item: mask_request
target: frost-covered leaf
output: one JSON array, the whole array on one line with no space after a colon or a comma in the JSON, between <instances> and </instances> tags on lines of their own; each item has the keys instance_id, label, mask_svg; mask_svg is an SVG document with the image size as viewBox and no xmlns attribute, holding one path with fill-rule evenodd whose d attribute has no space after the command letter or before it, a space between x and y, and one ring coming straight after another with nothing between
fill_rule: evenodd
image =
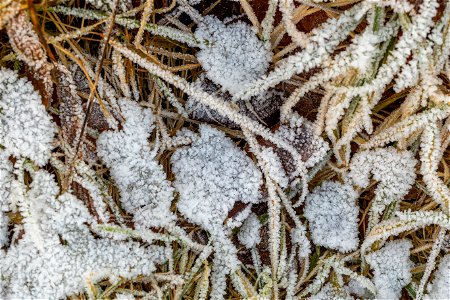
<instances>
[{"instance_id":1,"label":"frost-covered leaf","mask_svg":"<svg viewBox=\"0 0 450 300\"><path fill-rule=\"evenodd\" d=\"M308 298L308 300L327 300L331 299L336 300L350 300L354 298L350 296L345 292L345 290L334 287L331 283L327 283L327 284L323 286L321 290L316 294Z\"/></svg>"},{"instance_id":2,"label":"frost-covered leaf","mask_svg":"<svg viewBox=\"0 0 450 300\"><path fill-rule=\"evenodd\" d=\"M11 19L7 27L7 30L10 42L19 59L23 61L32 69L34 77L37 81L38 85L38 89L43 97L43 101L46 105L50 103L52 99L53 88L53 84L50 71L51 71L52 67L47 61L47 55L41 45L38 35L34 30L33 25L28 18L26 11L22 11Z\"/></svg>"},{"instance_id":3,"label":"frost-covered leaf","mask_svg":"<svg viewBox=\"0 0 450 300\"><path fill-rule=\"evenodd\" d=\"M275 132L276 136L290 145L299 153L304 164L308 168L313 166L319 162L325 155L329 148L328 144L319 136L314 133L313 124L301 116L297 113L293 113L282 122ZM264 139L260 139L260 143L267 148L273 148L273 151L268 151L263 148L263 159L269 168L274 179L278 179L277 182L281 187L286 187L286 177L289 184L293 182L298 175L296 172L296 163L292 156L288 151L273 144ZM273 152L278 156L278 161L274 156ZM280 169L279 161L283 170Z\"/></svg>"},{"instance_id":4,"label":"frost-covered leaf","mask_svg":"<svg viewBox=\"0 0 450 300\"><path fill-rule=\"evenodd\" d=\"M175 218L170 211L170 207L173 196L173 189L166 179L166 175L161 166L155 158L155 153L148 143L148 139L154 127L152 114L150 110L140 108L138 104L128 100L122 99L120 103L122 115L126 120L121 130L113 131L106 131L101 134L97 142L97 149L99 157L103 160L110 169L112 176L120 191L122 204L126 211L133 214L136 226L143 228L164 226Z\"/></svg>"},{"instance_id":5,"label":"frost-covered leaf","mask_svg":"<svg viewBox=\"0 0 450 300\"><path fill-rule=\"evenodd\" d=\"M176 150L171 160L173 171L176 177L174 183L176 190L181 194L177 206L178 210L191 221L200 225L205 229L214 232L219 230L228 214L236 202L253 203L257 202L260 196L259 189L261 182L261 174L250 158L245 155L234 143L221 132L206 125L200 125L200 138L190 146Z\"/></svg>"},{"instance_id":6,"label":"frost-covered leaf","mask_svg":"<svg viewBox=\"0 0 450 300\"><path fill-rule=\"evenodd\" d=\"M374 276L373 280L377 290L376 299L399 299L400 297L402 288L411 282L411 269L414 265L409 258L412 243L408 240L396 240L386 244L383 248L370 254L366 257L369 264L374 271Z\"/></svg>"},{"instance_id":7,"label":"frost-covered leaf","mask_svg":"<svg viewBox=\"0 0 450 300\"><path fill-rule=\"evenodd\" d=\"M327 181L317 188L310 194L306 198L304 213L309 222L313 241L315 244L338 250L342 252L348 252L357 248L359 240L358 237L358 208L355 202L358 196L351 186L342 184L337 182Z\"/></svg>"},{"instance_id":8,"label":"frost-covered leaf","mask_svg":"<svg viewBox=\"0 0 450 300\"><path fill-rule=\"evenodd\" d=\"M75 147L75 144L80 137L82 125L85 115L82 106L82 102L77 93L77 88L71 72L63 65L61 64L57 66L58 84L56 90L61 103L59 108L60 114L62 134L64 141L68 146Z\"/></svg>"},{"instance_id":9,"label":"frost-covered leaf","mask_svg":"<svg viewBox=\"0 0 450 300\"><path fill-rule=\"evenodd\" d=\"M248 25L240 21L227 25L214 16L205 16L195 32L195 38L201 42L201 50L197 53L197 57L206 72L207 77L217 84L221 85L224 91L234 94L242 90L243 87L257 79L265 73L268 68L269 62L271 58L271 54L265 47L263 42L259 40L254 30Z\"/></svg>"},{"instance_id":10,"label":"frost-covered leaf","mask_svg":"<svg viewBox=\"0 0 450 300\"><path fill-rule=\"evenodd\" d=\"M41 98L30 83L24 78L19 78L16 72L2 68L0 68L0 145L4 146L7 153L17 157L27 157L31 159L38 165L44 165L50 156L55 127L41 102Z\"/></svg>"}]
</instances>

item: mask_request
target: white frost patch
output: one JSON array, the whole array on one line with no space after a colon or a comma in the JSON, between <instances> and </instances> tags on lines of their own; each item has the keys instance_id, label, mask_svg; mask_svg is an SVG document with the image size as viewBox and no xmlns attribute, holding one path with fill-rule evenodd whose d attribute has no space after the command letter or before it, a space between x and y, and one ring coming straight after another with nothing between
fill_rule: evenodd
<instances>
[{"instance_id":1,"label":"white frost patch","mask_svg":"<svg viewBox=\"0 0 450 300\"><path fill-rule=\"evenodd\" d=\"M31 159L40 166L44 165L48 161L52 147L52 141L56 129L54 125L41 102L41 97L34 89L31 83L26 78L19 78L16 72L0 67L0 145L4 146L7 153L17 157L26 157Z\"/></svg>"},{"instance_id":2,"label":"white frost patch","mask_svg":"<svg viewBox=\"0 0 450 300\"><path fill-rule=\"evenodd\" d=\"M374 271L374 276L373 280L377 290L376 299L400 299L402 288L411 282L411 268L414 266L409 257L412 244L409 240L396 240L386 244L384 247L377 251L367 255L367 261Z\"/></svg>"},{"instance_id":3,"label":"white frost patch","mask_svg":"<svg viewBox=\"0 0 450 300\"><path fill-rule=\"evenodd\" d=\"M150 275L155 269L155 263L161 263L171 255L170 249L154 246L143 248L136 242L127 242L95 237L90 231L88 225L93 225L92 217L83 203L71 194L64 194L56 198L59 191L52 175L45 171L39 171L34 175L30 191L24 195L22 202L31 203L29 213L23 221L33 220L34 230L26 230L22 238L4 253L0 249L0 273L2 274L3 288L0 292L0 298L41 299L60 299L84 291L87 281L94 282L107 278L113 279L119 276L130 279L139 275ZM37 243L36 238L42 239Z\"/></svg>"},{"instance_id":4,"label":"white frost patch","mask_svg":"<svg viewBox=\"0 0 450 300\"><path fill-rule=\"evenodd\" d=\"M170 211L171 202L173 198L173 190L162 167L155 158L155 153L148 143L148 139L154 127L152 114L150 110L141 108L137 103L122 99L120 103L122 114L126 120L121 130L103 132L97 142L97 149L98 155L106 164L110 168L111 174L120 191L123 206L128 212L133 214L135 223L138 228L158 227L167 224L175 218Z\"/></svg>"},{"instance_id":5,"label":"white frost patch","mask_svg":"<svg viewBox=\"0 0 450 300\"><path fill-rule=\"evenodd\" d=\"M251 159L247 156L223 133L207 125L200 125L200 131L201 137L190 146L177 149L172 157L171 161L175 178L174 185L180 196L177 206L179 211L190 220L212 233L217 230L222 231L222 225L228 213L237 201L248 203L256 203L260 198L259 188L262 182L261 174Z\"/></svg>"},{"instance_id":6,"label":"white frost patch","mask_svg":"<svg viewBox=\"0 0 450 300\"><path fill-rule=\"evenodd\" d=\"M252 27L240 21L229 25L226 25L216 17L212 16L205 16L195 32L195 38L201 42L201 49L197 54L197 58L206 72L208 78L217 84L220 84L224 90L228 91L232 94L235 94L243 89L245 85L250 84L264 74L268 68L271 57L271 53L265 49L263 42L259 40L255 32Z\"/></svg>"},{"instance_id":7,"label":"white frost patch","mask_svg":"<svg viewBox=\"0 0 450 300\"><path fill-rule=\"evenodd\" d=\"M239 231L238 236L239 242L245 246L246 248L251 249L261 242L260 230L262 226L256 214L251 213L245 221Z\"/></svg>"},{"instance_id":8,"label":"white frost patch","mask_svg":"<svg viewBox=\"0 0 450 300\"><path fill-rule=\"evenodd\" d=\"M307 196L304 213L309 222L313 241L315 244L338 250L342 252L348 252L354 250L358 247L358 207L355 202L358 196L351 186L341 184L337 182L327 181Z\"/></svg>"}]
</instances>

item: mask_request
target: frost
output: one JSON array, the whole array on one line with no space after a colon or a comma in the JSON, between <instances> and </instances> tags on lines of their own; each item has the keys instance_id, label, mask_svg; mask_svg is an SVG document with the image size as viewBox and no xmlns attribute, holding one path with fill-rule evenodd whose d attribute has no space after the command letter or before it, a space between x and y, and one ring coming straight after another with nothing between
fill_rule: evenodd
<instances>
[{"instance_id":1,"label":"frost","mask_svg":"<svg viewBox=\"0 0 450 300\"><path fill-rule=\"evenodd\" d=\"M370 254L366 257L369 264L374 271L374 276L373 280L377 290L376 299L399 299L400 297L402 288L411 282L411 269L414 265L409 258L410 250L412 243L408 240L396 240L386 244L384 247L377 251Z\"/></svg>"},{"instance_id":2,"label":"frost","mask_svg":"<svg viewBox=\"0 0 450 300\"><path fill-rule=\"evenodd\" d=\"M118 293L116 294L116 298L114 299L119 300L134 300L135 298L132 293L126 292L127 293L123 292L125 293Z\"/></svg>"},{"instance_id":3,"label":"frost","mask_svg":"<svg viewBox=\"0 0 450 300\"><path fill-rule=\"evenodd\" d=\"M16 72L2 68L0 68L0 145L4 146L7 153L17 157L26 157L32 159L37 165L44 165L49 158L55 129L54 125L41 102L41 98L30 83L24 78L19 78Z\"/></svg>"},{"instance_id":4,"label":"frost","mask_svg":"<svg viewBox=\"0 0 450 300\"><path fill-rule=\"evenodd\" d=\"M98 9L106 11L112 11L115 5L114 6L115 2L114 0L87 0L86 2ZM125 12L129 10L133 7L132 2L131 0L126 0L122 1L118 1L119 5L118 10L120 12Z\"/></svg>"},{"instance_id":5,"label":"frost","mask_svg":"<svg viewBox=\"0 0 450 300\"><path fill-rule=\"evenodd\" d=\"M312 238L315 244L338 250L342 252L347 252L356 249L359 241L358 236L358 207L355 202L358 196L351 186L341 184L337 182L327 181L307 196L305 205L304 214L310 223Z\"/></svg>"},{"instance_id":6,"label":"frost","mask_svg":"<svg viewBox=\"0 0 450 300\"><path fill-rule=\"evenodd\" d=\"M0 266L4 287L0 296L8 298L47 298L58 299L83 291L86 281L95 282L104 278L113 278L117 276L129 278L143 274L151 275L155 268L154 263L160 263L167 259L170 251L161 247L151 246L146 248L142 247L136 242L121 242L104 238L96 238L90 231L89 226L95 226L87 209L82 202L70 194L64 194L56 198L58 188L52 176L45 171L37 171L33 177L33 181L29 192L24 195L25 201L33 204L33 215L27 218L33 218L36 226L32 232L27 230L17 244L12 244L3 257L0 256L1 262ZM40 244L36 243L36 232L41 239Z\"/></svg>"},{"instance_id":7,"label":"frost","mask_svg":"<svg viewBox=\"0 0 450 300\"><path fill-rule=\"evenodd\" d=\"M430 291L430 293L423 298L428 300L435 299L447 299L450 295L450 255L448 254L442 258L438 269L434 275L435 277L432 283L427 286Z\"/></svg>"},{"instance_id":8,"label":"frost","mask_svg":"<svg viewBox=\"0 0 450 300\"><path fill-rule=\"evenodd\" d=\"M284 141L294 148L300 155L302 160L307 168L312 167L319 162L325 155L329 148L328 144L319 136L314 133L313 124L309 121L302 117L297 113L292 113L287 117L275 131L275 134L279 139ZM281 187L287 187L288 184L293 184L298 175L296 171L296 163L292 156L288 151L273 144L264 139L261 143L264 147L262 151L263 161L271 172L271 175Z\"/></svg>"},{"instance_id":9,"label":"frost","mask_svg":"<svg viewBox=\"0 0 450 300\"><path fill-rule=\"evenodd\" d=\"M260 173L250 158L245 155L236 145L221 132L206 125L200 125L200 131L201 137L190 146L176 150L171 160L175 177L174 185L180 196L177 206L179 211L191 221L214 233L221 227L228 213L237 201L248 203L256 203L260 198L259 188L262 182Z\"/></svg>"},{"instance_id":10,"label":"frost","mask_svg":"<svg viewBox=\"0 0 450 300\"><path fill-rule=\"evenodd\" d=\"M174 220L174 216L170 211L170 207L173 196L173 189L166 179L166 174L155 158L155 153L150 147L147 141L154 127L153 122L153 116L150 110L140 108L138 104L124 99L120 103L122 114L126 121L121 130L103 132L97 142L97 149L99 157L103 160L110 169L112 176L120 191L122 205L128 212L133 214L136 226L143 228L163 226Z\"/></svg>"},{"instance_id":11,"label":"frost","mask_svg":"<svg viewBox=\"0 0 450 300\"><path fill-rule=\"evenodd\" d=\"M232 94L235 94L243 89L244 86L253 82L265 73L268 68L271 55L265 48L263 42L259 40L254 30L248 25L239 21L230 25L226 25L217 18L213 16L205 16L195 32L195 38L201 42L201 50L197 53L197 57L209 78L214 82L221 85L224 91L228 91Z\"/></svg>"},{"instance_id":12,"label":"frost","mask_svg":"<svg viewBox=\"0 0 450 300\"><path fill-rule=\"evenodd\" d=\"M256 246L261 240L260 233L260 229L262 226L256 214L252 213L251 213L245 221L240 230L238 234L238 238L241 244L243 244L246 248L250 249Z\"/></svg>"},{"instance_id":13,"label":"frost","mask_svg":"<svg viewBox=\"0 0 450 300\"><path fill-rule=\"evenodd\" d=\"M289 178L283 166L282 162L279 157L273 150L272 148L264 148L261 152L261 158L262 162L265 166L271 176L272 179L280 185L280 187L285 188L289 185Z\"/></svg>"}]
</instances>

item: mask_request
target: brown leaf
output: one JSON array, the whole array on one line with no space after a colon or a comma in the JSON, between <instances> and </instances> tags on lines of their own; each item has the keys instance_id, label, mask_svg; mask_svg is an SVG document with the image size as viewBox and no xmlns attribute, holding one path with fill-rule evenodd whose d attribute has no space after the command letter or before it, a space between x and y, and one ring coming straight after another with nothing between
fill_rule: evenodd
<instances>
[{"instance_id":1,"label":"brown leaf","mask_svg":"<svg viewBox=\"0 0 450 300\"><path fill-rule=\"evenodd\" d=\"M43 99L43 105L48 106L51 102L53 91L53 83L51 77L51 73L52 65L47 62L47 56L40 43L39 38L35 31L31 22L30 22L26 13L22 11L9 21L7 27L7 31L11 45L20 60L26 63L35 72L34 77L38 82L37 87Z\"/></svg>"}]
</instances>

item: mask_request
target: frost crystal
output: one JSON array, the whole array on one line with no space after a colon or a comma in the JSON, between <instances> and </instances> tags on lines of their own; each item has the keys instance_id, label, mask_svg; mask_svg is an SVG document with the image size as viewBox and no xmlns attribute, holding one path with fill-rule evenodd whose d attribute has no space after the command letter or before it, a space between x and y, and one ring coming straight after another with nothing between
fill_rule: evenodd
<instances>
[{"instance_id":1,"label":"frost crystal","mask_svg":"<svg viewBox=\"0 0 450 300\"><path fill-rule=\"evenodd\" d=\"M244 154L236 145L221 132L207 125L200 125L200 131L201 137L190 146L178 149L171 159L173 170L176 176L174 184L180 195L177 207L180 212L193 222L212 232L218 231L218 226L221 227L228 213L237 201L248 203L256 203L260 198L259 187L262 182L260 173L251 159Z\"/></svg>"},{"instance_id":2,"label":"frost crystal","mask_svg":"<svg viewBox=\"0 0 450 300\"><path fill-rule=\"evenodd\" d=\"M438 269L435 273L435 278L431 285L428 286L430 293L423 298L428 300L435 299L447 299L450 295L450 255L448 254L442 258Z\"/></svg>"},{"instance_id":3,"label":"frost crystal","mask_svg":"<svg viewBox=\"0 0 450 300\"><path fill-rule=\"evenodd\" d=\"M24 195L23 201L34 203L33 215L27 217L34 219L36 227L32 232L26 230L22 238L16 243L12 244L4 256L0 256L0 269L4 286L1 292L0 297L11 298L43 298L60 299L83 291L86 281L95 282L104 278L113 278L117 276L128 278L143 274L151 275L155 268L154 263L159 263L166 259L170 253L167 249L155 246L147 248L142 247L136 242L121 242L104 238L96 238L90 233L89 225L93 226L92 218L87 209L82 202L70 194L64 194L56 198L58 188L52 176L45 171L38 171L34 176L30 191ZM36 244L36 233L43 240Z\"/></svg>"},{"instance_id":4,"label":"frost crystal","mask_svg":"<svg viewBox=\"0 0 450 300\"><path fill-rule=\"evenodd\" d=\"M413 244L408 240L397 240L388 243L381 249L368 255L367 260L374 272L374 283L377 289L376 299L399 299L400 297L402 288L408 284L411 280L411 273L410 271L413 266L413 264L409 258L409 251Z\"/></svg>"},{"instance_id":5,"label":"frost crystal","mask_svg":"<svg viewBox=\"0 0 450 300\"><path fill-rule=\"evenodd\" d=\"M306 217L310 223L313 241L315 244L338 250L342 252L346 252L357 249L358 244L358 208L355 202L358 196L351 186L342 184L335 182L327 181L307 196L304 212Z\"/></svg>"},{"instance_id":6,"label":"frost crystal","mask_svg":"<svg viewBox=\"0 0 450 300\"><path fill-rule=\"evenodd\" d=\"M213 16L206 16L200 24L195 32L195 36L201 43L201 49L197 54L198 59L206 71L207 77L216 83L221 85L224 91L229 91L232 95L242 90L244 86L252 82L264 74L268 68L271 55L265 48L263 42L259 40L254 30L248 25L240 21L229 25L226 25L217 18Z\"/></svg>"},{"instance_id":7,"label":"frost crystal","mask_svg":"<svg viewBox=\"0 0 450 300\"><path fill-rule=\"evenodd\" d=\"M7 153L17 157L27 157L31 159L38 165L44 165L50 156L50 152L52 148L52 142L55 131L55 127L41 102L41 98L30 83L24 78L19 78L16 72L1 68L0 69L0 145L4 146Z\"/></svg>"},{"instance_id":8,"label":"frost crystal","mask_svg":"<svg viewBox=\"0 0 450 300\"><path fill-rule=\"evenodd\" d=\"M126 120L121 130L103 132L97 142L97 150L99 156L111 170L111 174L120 190L122 205L128 212L133 214L136 226L143 228L163 226L175 218L169 209L173 198L173 189L166 179L166 174L155 158L155 153L150 147L147 140L153 129L153 116L150 110L140 108L138 104L124 99L120 103L122 114Z\"/></svg>"},{"instance_id":9,"label":"frost crystal","mask_svg":"<svg viewBox=\"0 0 450 300\"><path fill-rule=\"evenodd\" d=\"M238 238L241 244L243 244L246 248L250 249L259 244L260 240L261 240L260 233L261 224L256 214L252 213L251 213L245 221L240 230L238 234Z\"/></svg>"}]
</instances>

